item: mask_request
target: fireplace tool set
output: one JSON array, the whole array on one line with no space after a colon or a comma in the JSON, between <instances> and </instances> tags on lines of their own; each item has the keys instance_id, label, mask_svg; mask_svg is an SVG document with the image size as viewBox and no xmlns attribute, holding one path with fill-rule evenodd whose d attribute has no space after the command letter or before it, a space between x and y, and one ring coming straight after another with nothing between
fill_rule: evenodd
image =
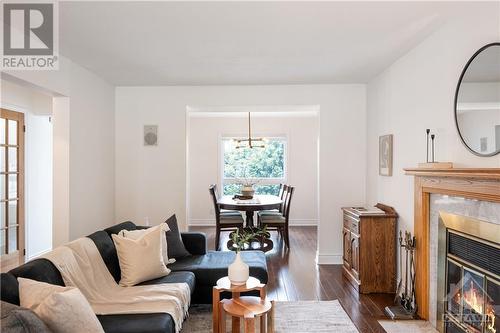
<instances>
[{"instance_id":1,"label":"fireplace tool set","mask_svg":"<svg viewBox=\"0 0 500 333\"><path fill-rule=\"evenodd\" d=\"M412 319L416 318L417 306L415 295L415 264L414 257L416 246L416 239L410 232L406 231L403 238L403 234L400 230L399 239L400 257L399 270L400 276L397 287L394 303L397 305L385 307L385 312L392 320ZM403 255L405 258L404 263L405 269L405 273L403 278Z\"/></svg>"}]
</instances>

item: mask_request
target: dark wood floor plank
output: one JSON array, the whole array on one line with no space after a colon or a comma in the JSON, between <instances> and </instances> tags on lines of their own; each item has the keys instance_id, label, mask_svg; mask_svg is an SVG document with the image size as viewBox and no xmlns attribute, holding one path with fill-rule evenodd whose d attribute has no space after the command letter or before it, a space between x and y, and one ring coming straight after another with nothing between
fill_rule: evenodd
<instances>
[{"instance_id":1,"label":"dark wood floor plank","mask_svg":"<svg viewBox=\"0 0 500 333\"><path fill-rule=\"evenodd\" d=\"M317 229L313 227L290 227L290 251L285 250L282 239L273 231L272 236L275 247L266 254L268 266L269 280L267 286L268 298L280 301L315 300L339 300L348 315L361 333L380 333L385 332L377 320L384 318L383 307L392 304L393 295L381 294L360 295L342 275L342 265L316 265L315 260L317 245ZM214 250L215 228L211 227L191 227L191 231L201 231L207 234L209 249ZM230 233L226 232L221 235L221 250L227 250L226 244Z\"/></svg>"}]
</instances>

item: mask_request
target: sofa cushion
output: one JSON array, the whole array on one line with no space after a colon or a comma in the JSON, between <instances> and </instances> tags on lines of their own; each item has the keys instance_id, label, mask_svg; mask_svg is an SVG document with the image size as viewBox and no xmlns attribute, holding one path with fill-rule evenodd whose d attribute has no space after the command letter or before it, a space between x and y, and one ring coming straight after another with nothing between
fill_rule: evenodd
<instances>
[{"instance_id":1,"label":"sofa cushion","mask_svg":"<svg viewBox=\"0 0 500 333\"><path fill-rule=\"evenodd\" d=\"M180 259L191 255L186 249L180 234L175 213L165 222L168 226L170 230L166 234L167 239L168 255L169 258Z\"/></svg>"},{"instance_id":2,"label":"sofa cushion","mask_svg":"<svg viewBox=\"0 0 500 333\"><path fill-rule=\"evenodd\" d=\"M0 305L1 310L0 323L0 332L17 333L49 333L51 332L44 322L32 311L7 302L2 301Z\"/></svg>"},{"instance_id":3,"label":"sofa cushion","mask_svg":"<svg viewBox=\"0 0 500 333\"><path fill-rule=\"evenodd\" d=\"M98 231L88 236L95 244L105 264L113 277L118 284L121 278L121 273L117 254L115 246L109 234L105 231Z\"/></svg>"},{"instance_id":4,"label":"sofa cushion","mask_svg":"<svg viewBox=\"0 0 500 333\"><path fill-rule=\"evenodd\" d=\"M61 275L58 269L47 259L36 259L11 270L7 273L2 273L0 276L1 300L14 304L19 305L19 291L17 278L19 277L26 278L61 286L65 286Z\"/></svg>"},{"instance_id":5,"label":"sofa cushion","mask_svg":"<svg viewBox=\"0 0 500 333\"><path fill-rule=\"evenodd\" d=\"M149 228L145 235L137 239L126 238L114 234L111 235L116 248L119 260L119 264L121 271L121 278L119 284L122 286L129 287L148 280L154 279L168 275L171 271L166 267L162 253L162 239L165 235L166 225Z\"/></svg>"},{"instance_id":6,"label":"sofa cushion","mask_svg":"<svg viewBox=\"0 0 500 333\"><path fill-rule=\"evenodd\" d=\"M54 265L53 263L46 259L41 258L30 261L18 267L13 269L9 272L17 278L20 277L48 283L61 286L65 286L61 275L58 269Z\"/></svg>"},{"instance_id":7,"label":"sofa cushion","mask_svg":"<svg viewBox=\"0 0 500 333\"><path fill-rule=\"evenodd\" d=\"M74 332L79 332L84 326L87 333L104 333L102 327L97 319L91 306L85 297L79 289L75 287L65 287L37 281L30 279L18 278L20 295L20 300L21 306L31 309L40 317L53 332L61 333Z\"/></svg>"},{"instance_id":8,"label":"sofa cushion","mask_svg":"<svg viewBox=\"0 0 500 333\"><path fill-rule=\"evenodd\" d=\"M0 284L1 292L0 290L1 300L3 301L17 305L20 305L19 295L18 288L18 283L16 277L10 273L2 273L0 276Z\"/></svg>"},{"instance_id":9,"label":"sofa cushion","mask_svg":"<svg viewBox=\"0 0 500 333\"><path fill-rule=\"evenodd\" d=\"M206 254L207 249L206 234L199 232L184 232L180 234L187 251L192 255L202 255Z\"/></svg>"},{"instance_id":10,"label":"sofa cushion","mask_svg":"<svg viewBox=\"0 0 500 333\"><path fill-rule=\"evenodd\" d=\"M111 238L112 233L113 234L117 234L122 230L129 230L129 231L138 229L137 228L136 226L133 222L129 221L127 221L115 225L108 228L104 229L105 233L106 231Z\"/></svg>"},{"instance_id":11,"label":"sofa cushion","mask_svg":"<svg viewBox=\"0 0 500 333\"><path fill-rule=\"evenodd\" d=\"M231 251L209 251L206 255L186 257L178 260L169 266L172 271L190 271L194 273L196 277L196 284L204 286L214 286L219 278L227 276L228 272L228 266L235 260L235 253ZM241 255L244 262L249 265L250 275L259 279L263 283L267 283L267 268L265 254L260 251L243 251Z\"/></svg>"},{"instance_id":12,"label":"sofa cushion","mask_svg":"<svg viewBox=\"0 0 500 333\"><path fill-rule=\"evenodd\" d=\"M150 314L131 314L109 315L99 315L97 316L103 328L106 333L176 333L174 321L168 313L152 313Z\"/></svg>"}]
</instances>

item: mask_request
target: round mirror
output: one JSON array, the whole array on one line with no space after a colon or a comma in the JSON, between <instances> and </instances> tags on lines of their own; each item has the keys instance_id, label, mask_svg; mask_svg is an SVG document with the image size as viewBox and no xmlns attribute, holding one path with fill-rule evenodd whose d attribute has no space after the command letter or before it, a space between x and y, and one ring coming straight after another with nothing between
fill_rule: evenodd
<instances>
[{"instance_id":1,"label":"round mirror","mask_svg":"<svg viewBox=\"0 0 500 333\"><path fill-rule=\"evenodd\" d=\"M500 153L500 43L493 43L485 46L478 50L470 59L463 70L458 83L455 96L455 116L456 124L460 137L467 148L473 153L480 156L492 156Z\"/></svg>"}]
</instances>

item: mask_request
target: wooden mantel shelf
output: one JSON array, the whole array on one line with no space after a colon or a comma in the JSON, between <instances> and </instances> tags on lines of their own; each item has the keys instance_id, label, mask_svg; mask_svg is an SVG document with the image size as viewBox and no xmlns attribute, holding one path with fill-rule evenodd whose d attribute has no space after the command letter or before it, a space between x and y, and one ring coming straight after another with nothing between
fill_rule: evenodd
<instances>
[{"instance_id":1,"label":"wooden mantel shelf","mask_svg":"<svg viewBox=\"0 0 500 333\"><path fill-rule=\"evenodd\" d=\"M495 180L496 179L500 180L500 168L446 168L442 169L434 168L405 168L404 170L406 175L410 175L428 177L443 177L464 178L487 179Z\"/></svg>"},{"instance_id":2,"label":"wooden mantel shelf","mask_svg":"<svg viewBox=\"0 0 500 333\"><path fill-rule=\"evenodd\" d=\"M429 297L430 233L430 194L441 194L500 203L500 168L404 168L406 175L414 176L414 232L416 239L416 251L415 255L416 269L416 298L419 306L418 313L422 319L429 320Z\"/></svg>"}]
</instances>

